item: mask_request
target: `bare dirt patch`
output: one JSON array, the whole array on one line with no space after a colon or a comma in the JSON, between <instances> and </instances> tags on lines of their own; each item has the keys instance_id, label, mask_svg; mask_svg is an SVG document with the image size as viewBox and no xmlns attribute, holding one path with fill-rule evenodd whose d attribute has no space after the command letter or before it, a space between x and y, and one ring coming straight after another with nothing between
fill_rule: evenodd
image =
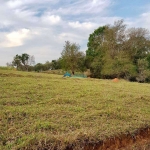
<instances>
[{"instance_id":1,"label":"bare dirt patch","mask_svg":"<svg viewBox=\"0 0 150 150\"><path fill-rule=\"evenodd\" d=\"M105 141L93 142L95 141L89 141L88 139L84 140L81 141L80 139L76 140L77 141L69 145L65 148L61 145L64 145L60 142L57 142L56 145L53 145L53 148L49 141L45 142L44 141L39 144L35 145L35 149L42 150L150 150L150 128L148 127L146 127L138 130L131 134L122 134L122 135L106 139ZM28 149L30 150L30 148Z\"/></svg>"},{"instance_id":2,"label":"bare dirt patch","mask_svg":"<svg viewBox=\"0 0 150 150\"><path fill-rule=\"evenodd\" d=\"M150 150L150 129L149 127L145 127L147 128L140 129L135 132L132 134L125 134L118 136L110 138L104 141L101 141L97 143L88 143L88 144L84 146L84 150ZM69 149L65 149L68 150L74 150L71 148Z\"/></svg>"}]
</instances>

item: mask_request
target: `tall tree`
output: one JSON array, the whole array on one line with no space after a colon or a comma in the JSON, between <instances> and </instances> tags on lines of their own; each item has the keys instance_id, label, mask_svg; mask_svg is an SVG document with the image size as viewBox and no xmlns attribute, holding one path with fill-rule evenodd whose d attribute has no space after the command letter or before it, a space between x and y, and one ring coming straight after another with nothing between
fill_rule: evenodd
<instances>
[{"instance_id":1,"label":"tall tree","mask_svg":"<svg viewBox=\"0 0 150 150\"><path fill-rule=\"evenodd\" d=\"M17 54L14 58L12 62L13 66L16 66L17 70L21 69L21 56Z\"/></svg>"},{"instance_id":2,"label":"tall tree","mask_svg":"<svg viewBox=\"0 0 150 150\"><path fill-rule=\"evenodd\" d=\"M40 72L45 70L43 69L44 67L45 66L41 63L37 63L34 67L35 71Z\"/></svg>"},{"instance_id":3,"label":"tall tree","mask_svg":"<svg viewBox=\"0 0 150 150\"><path fill-rule=\"evenodd\" d=\"M106 30L107 26L103 26L101 27L100 27L97 29L91 34L90 34L87 45L88 49L86 51L86 58L85 63L86 61L86 67L89 69L90 68L92 63L94 59L97 55L102 55L103 53L103 49L100 49L101 46L102 48L105 38L104 31Z\"/></svg>"},{"instance_id":4,"label":"tall tree","mask_svg":"<svg viewBox=\"0 0 150 150\"><path fill-rule=\"evenodd\" d=\"M139 65L138 60L140 59L144 59L149 62L150 45L150 41L149 34L148 30L141 28L134 28L126 29L126 25L124 24L123 20L119 20L115 22L114 21L114 25L107 25L103 27L100 27L97 29L89 36L88 49L86 52L86 60L90 60L85 63L89 65L86 65L90 68L93 77L106 78L120 77L127 78L134 76L139 73L138 70Z\"/></svg>"},{"instance_id":5,"label":"tall tree","mask_svg":"<svg viewBox=\"0 0 150 150\"><path fill-rule=\"evenodd\" d=\"M62 64L63 68L67 70L71 70L73 75L75 71L79 69L80 69L79 64L80 64L79 61L82 60L80 59L84 57L84 53L80 51L78 50L80 50L80 46L78 44L69 42L70 41L66 41L64 47L64 48L61 54Z\"/></svg>"},{"instance_id":6,"label":"tall tree","mask_svg":"<svg viewBox=\"0 0 150 150\"><path fill-rule=\"evenodd\" d=\"M28 66L29 58L29 54L23 53L25 54L22 54L20 58L21 58L21 61L27 71L28 71Z\"/></svg>"},{"instance_id":7,"label":"tall tree","mask_svg":"<svg viewBox=\"0 0 150 150\"><path fill-rule=\"evenodd\" d=\"M53 61L49 64L51 64L51 68L52 70L61 69L61 61L62 61L60 57L59 59L55 60L51 60Z\"/></svg>"},{"instance_id":8,"label":"tall tree","mask_svg":"<svg viewBox=\"0 0 150 150\"><path fill-rule=\"evenodd\" d=\"M138 61L138 59L142 59L145 58L150 51L150 46L149 31L147 29L141 28L131 28L126 31L126 33L127 39L124 45L124 49L128 54L130 58L133 62L133 63L137 65Z\"/></svg>"},{"instance_id":9,"label":"tall tree","mask_svg":"<svg viewBox=\"0 0 150 150\"><path fill-rule=\"evenodd\" d=\"M23 55L19 55L17 54L14 58L12 62L13 66L16 66L17 68L17 70L24 70L28 71L28 67L35 64L35 60L34 56L30 56L29 54L25 53L21 54Z\"/></svg>"},{"instance_id":10,"label":"tall tree","mask_svg":"<svg viewBox=\"0 0 150 150\"><path fill-rule=\"evenodd\" d=\"M147 70L148 66L148 61L145 59L138 59L137 65L138 67L138 72L137 81L140 82L145 82L145 81L149 74L149 70Z\"/></svg>"}]
</instances>

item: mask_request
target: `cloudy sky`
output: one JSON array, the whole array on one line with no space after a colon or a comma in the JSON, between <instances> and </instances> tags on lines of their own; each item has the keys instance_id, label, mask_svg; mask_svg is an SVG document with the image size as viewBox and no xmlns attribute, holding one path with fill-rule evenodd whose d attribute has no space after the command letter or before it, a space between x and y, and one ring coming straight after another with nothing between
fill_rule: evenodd
<instances>
[{"instance_id":1,"label":"cloudy sky","mask_svg":"<svg viewBox=\"0 0 150 150\"><path fill-rule=\"evenodd\" d=\"M7 62L11 62L13 58L16 54L28 53L30 55L34 55L36 63L40 62L43 63L59 58L65 42L68 40L80 44L81 50L85 52L87 47L87 42L89 34L93 32L97 27L108 24L113 24L113 22L120 19L124 19L125 23L130 27L142 27L150 29L150 0L0 0L0 66L5 66Z\"/></svg>"}]
</instances>

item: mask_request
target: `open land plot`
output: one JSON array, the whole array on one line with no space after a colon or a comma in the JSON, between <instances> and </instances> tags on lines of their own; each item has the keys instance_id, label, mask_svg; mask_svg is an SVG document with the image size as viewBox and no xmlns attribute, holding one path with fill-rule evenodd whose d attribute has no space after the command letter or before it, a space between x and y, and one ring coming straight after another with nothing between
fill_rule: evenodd
<instances>
[{"instance_id":1,"label":"open land plot","mask_svg":"<svg viewBox=\"0 0 150 150\"><path fill-rule=\"evenodd\" d=\"M144 129L144 131L149 133L150 119L150 84L133 83L122 80L115 83L110 80L105 80L86 78L88 79L70 78L64 78L60 75L56 75L37 73L30 73L14 71L0 70L0 149L53 149L61 150L66 149L87 149L86 145L93 147L108 139L113 139L113 137L119 137L122 135L128 137L129 134L133 136L139 130Z\"/></svg>"}]
</instances>

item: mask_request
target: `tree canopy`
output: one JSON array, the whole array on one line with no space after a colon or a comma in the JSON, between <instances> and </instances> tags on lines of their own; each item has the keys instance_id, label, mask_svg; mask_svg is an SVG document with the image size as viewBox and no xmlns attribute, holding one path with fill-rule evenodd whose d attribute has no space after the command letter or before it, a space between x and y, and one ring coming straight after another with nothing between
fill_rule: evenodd
<instances>
[{"instance_id":1,"label":"tree canopy","mask_svg":"<svg viewBox=\"0 0 150 150\"><path fill-rule=\"evenodd\" d=\"M35 64L35 60L34 56L30 56L29 54L25 53L21 54L23 55L19 55L17 54L14 58L12 62L12 65L17 67L17 70L24 70L28 71L29 66L30 66Z\"/></svg>"},{"instance_id":2,"label":"tree canopy","mask_svg":"<svg viewBox=\"0 0 150 150\"><path fill-rule=\"evenodd\" d=\"M110 78L119 77L128 79L133 78L139 79L139 75L140 71L139 63L141 59L145 61L147 65L146 65L144 69L147 70L149 66L150 50L150 46L149 31L143 28L127 28L122 19L118 21L114 22L114 25L107 25L97 28L91 35L90 33L88 44L87 43L88 48L86 52L86 59L88 63L87 67L90 68L93 77L104 78ZM141 80L143 81L142 77Z\"/></svg>"},{"instance_id":3,"label":"tree canopy","mask_svg":"<svg viewBox=\"0 0 150 150\"><path fill-rule=\"evenodd\" d=\"M62 63L62 67L67 70L71 70L73 75L75 71L78 70L84 70L83 67L84 69L84 64L83 66L85 56L83 52L79 51L80 50L80 46L78 44L69 42L70 41L66 41L64 47L64 48L61 54Z\"/></svg>"}]
</instances>

